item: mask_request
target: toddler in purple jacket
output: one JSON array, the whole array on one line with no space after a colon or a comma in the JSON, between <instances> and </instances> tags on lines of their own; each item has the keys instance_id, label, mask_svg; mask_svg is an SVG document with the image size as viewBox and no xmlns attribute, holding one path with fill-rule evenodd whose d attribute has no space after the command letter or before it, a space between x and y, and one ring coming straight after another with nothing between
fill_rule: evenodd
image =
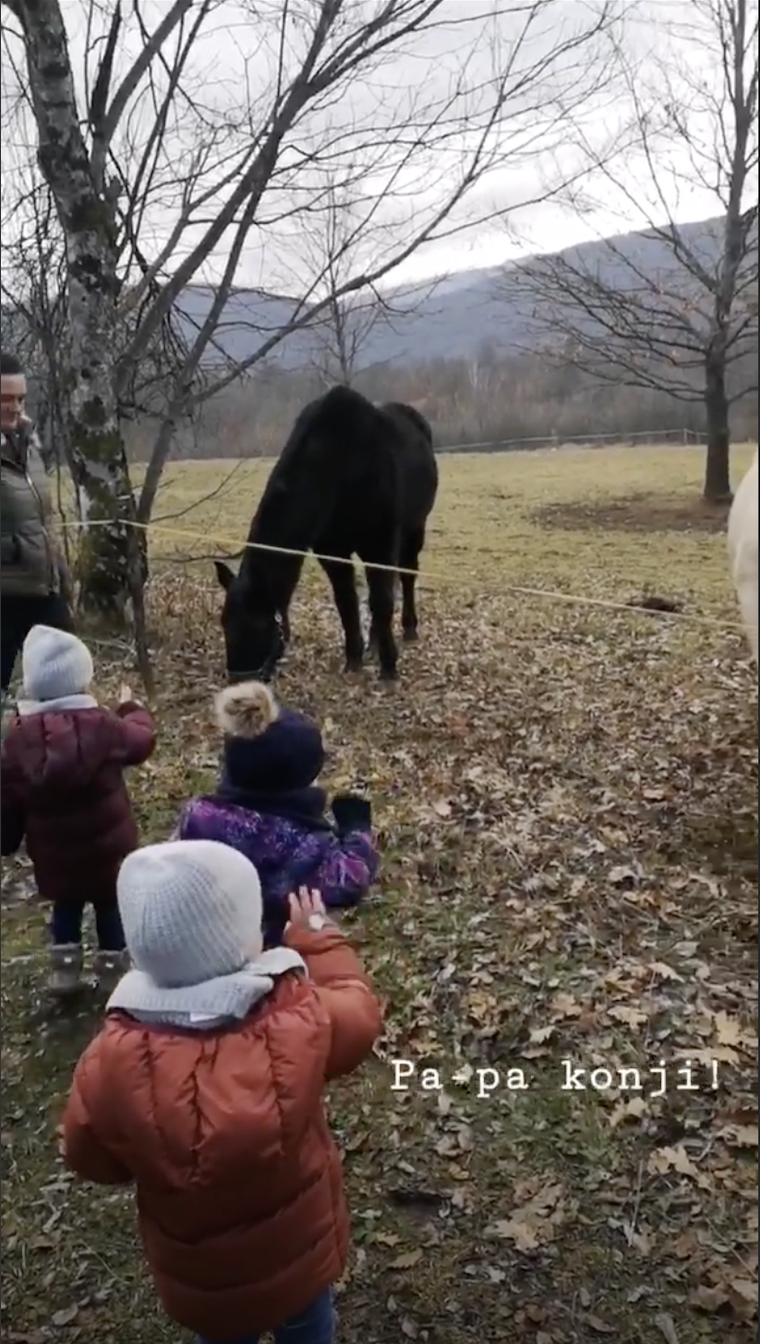
<instances>
[{"instance_id":1,"label":"toddler in purple jacket","mask_svg":"<svg viewBox=\"0 0 760 1344\"><path fill-rule=\"evenodd\" d=\"M229 686L216 695L215 706L220 728L225 735L221 778L214 794L193 798L183 809L176 834L182 840L201 839L219 841L243 853L256 867L262 887L265 946L279 946L288 917L288 894L302 886L319 890L327 908L354 907L377 876L380 861L371 830L371 810L369 802L349 794L333 798L331 819L326 815L327 795L315 782L325 762L321 733L317 727L298 714L279 707L269 687L256 681Z\"/></svg>"}]
</instances>

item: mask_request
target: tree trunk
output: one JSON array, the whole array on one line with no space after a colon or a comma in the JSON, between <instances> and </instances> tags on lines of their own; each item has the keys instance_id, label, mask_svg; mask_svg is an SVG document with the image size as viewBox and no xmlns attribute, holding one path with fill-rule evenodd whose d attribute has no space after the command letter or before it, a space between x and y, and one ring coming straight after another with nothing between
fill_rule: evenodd
<instances>
[{"instance_id":1,"label":"tree trunk","mask_svg":"<svg viewBox=\"0 0 760 1344\"><path fill-rule=\"evenodd\" d=\"M55 200L65 240L69 335L66 384L72 472L81 497L80 602L98 614L124 621L128 600L136 595L134 585L144 573L144 551L131 524L136 512L118 414L118 237L114 208L101 174L95 172L82 131L60 0L19 0L14 10L22 23L32 103L39 136L38 162Z\"/></svg>"},{"instance_id":2,"label":"tree trunk","mask_svg":"<svg viewBox=\"0 0 760 1344\"><path fill-rule=\"evenodd\" d=\"M83 609L112 623L127 624L127 604L144 585L147 575L144 537L132 526L136 513L126 457L118 428L104 426L98 435L88 426L86 434L86 448L81 447L82 420L75 418L72 425L73 448L72 459L73 472L80 499L80 529L76 570L80 586L79 602Z\"/></svg>"},{"instance_id":3,"label":"tree trunk","mask_svg":"<svg viewBox=\"0 0 760 1344\"><path fill-rule=\"evenodd\" d=\"M82 529L79 557L80 605L112 622L125 623L127 603L146 579L145 548L133 525L136 511L125 447L119 423L116 350L117 334L115 252L109 219L104 219L99 229L95 220L67 237L69 299L72 339L70 379L70 433L72 473L79 491Z\"/></svg>"},{"instance_id":4,"label":"tree trunk","mask_svg":"<svg viewBox=\"0 0 760 1344\"><path fill-rule=\"evenodd\" d=\"M732 496L730 482L730 444L729 403L726 390L725 361L717 350L708 353L705 370L705 391L704 395L707 427L707 446L703 498L709 503L730 503Z\"/></svg>"}]
</instances>

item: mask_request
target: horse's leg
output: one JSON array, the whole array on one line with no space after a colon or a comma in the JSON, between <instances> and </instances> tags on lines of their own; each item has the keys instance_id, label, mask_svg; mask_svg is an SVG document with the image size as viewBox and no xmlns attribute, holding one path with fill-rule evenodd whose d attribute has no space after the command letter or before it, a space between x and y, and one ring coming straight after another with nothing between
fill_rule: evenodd
<instances>
[{"instance_id":1,"label":"horse's leg","mask_svg":"<svg viewBox=\"0 0 760 1344\"><path fill-rule=\"evenodd\" d=\"M343 626L345 637L345 671L358 671L362 665L364 650L364 642L362 633L358 597L356 590L353 564L322 560L320 564L330 580L337 609Z\"/></svg>"},{"instance_id":2,"label":"horse's leg","mask_svg":"<svg viewBox=\"0 0 760 1344\"><path fill-rule=\"evenodd\" d=\"M415 590L420 554L424 546L425 530L424 525L410 531L403 539L400 555L400 567L403 571L400 576L402 595L402 628L404 640L408 642L416 640L418 636L418 622L415 599Z\"/></svg>"},{"instance_id":3,"label":"horse's leg","mask_svg":"<svg viewBox=\"0 0 760 1344\"><path fill-rule=\"evenodd\" d=\"M396 574L386 569L379 570L369 567L367 571L372 636L377 649L380 666L380 674L383 679L392 680L397 676L398 651L393 632L394 598ZM387 559L382 562L378 559L377 563L388 563Z\"/></svg>"},{"instance_id":4,"label":"horse's leg","mask_svg":"<svg viewBox=\"0 0 760 1344\"><path fill-rule=\"evenodd\" d=\"M374 619L370 608L370 623L368 639L368 651L373 657L378 655L378 636ZM393 588L393 601L395 610L395 603L397 580L396 574L389 576L392 580ZM369 590L369 577L370 571L365 569L365 577L367 581L367 585Z\"/></svg>"}]
</instances>

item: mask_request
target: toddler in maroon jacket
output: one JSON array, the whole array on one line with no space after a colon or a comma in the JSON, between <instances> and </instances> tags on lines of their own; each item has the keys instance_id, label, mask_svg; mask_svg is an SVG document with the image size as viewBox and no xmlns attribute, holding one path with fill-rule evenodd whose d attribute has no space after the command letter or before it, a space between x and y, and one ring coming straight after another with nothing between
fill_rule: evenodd
<instances>
[{"instance_id":1,"label":"toddler in maroon jacket","mask_svg":"<svg viewBox=\"0 0 760 1344\"><path fill-rule=\"evenodd\" d=\"M88 692L95 673L90 652L76 636L41 624L29 631L22 654L25 701L18 703L17 715L3 741L0 798L0 835L2 856L14 855L25 837L40 896L52 903L51 992L62 997L81 989L83 912L88 903L94 907L98 945L93 968L99 987L109 993L127 968L125 941L117 906L116 879L122 860L139 845L138 834L124 778L124 767L144 763L155 747L154 725L150 712L128 698L114 712L101 706Z\"/></svg>"}]
</instances>

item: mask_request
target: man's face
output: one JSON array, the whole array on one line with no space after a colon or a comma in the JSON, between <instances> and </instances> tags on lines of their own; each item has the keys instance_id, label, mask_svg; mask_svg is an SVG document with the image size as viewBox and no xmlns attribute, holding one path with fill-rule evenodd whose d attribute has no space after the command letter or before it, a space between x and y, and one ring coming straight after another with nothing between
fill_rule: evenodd
<instances>
[{"instance_id":1,"label":"man's face","mask_svg":"<svg viewBox=\"0 0 760 1344\"><path fill-rule=\"evenodd\" d=\"M4 430L15 430L24 411L27 388L24 374L3 374L0 378L0 427Z\"/></svg>"}]
</instances>

